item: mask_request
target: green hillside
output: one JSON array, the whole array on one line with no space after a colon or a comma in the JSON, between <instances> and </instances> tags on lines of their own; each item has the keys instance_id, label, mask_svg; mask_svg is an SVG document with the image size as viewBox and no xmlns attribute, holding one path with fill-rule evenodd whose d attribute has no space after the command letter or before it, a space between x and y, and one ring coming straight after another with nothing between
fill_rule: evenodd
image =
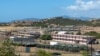
<instances>
[{"instance_id":1,"label":"green hillside","mask_svg":"<svg viewBox=\"0 0 100 56\"><path fill-rule=\"evenodd\" d=\"M47 19L49 18L45 19L35 20L35 21L31 19L32 20L21 20L8 23L11 25L18 26L32 26L41 27L39 26L43 27L47 27L50 26L48 27L55 26L60 26L73 25L81 25L94 26L100 26L100 23L96 23L99 21L97 20L96 22L92 20L93 21L83 20L73 18L69 18L65 17L67 18L63 17L52 17L54 18L51 18ZM5 24L0 24L3 25L7 25ZM95 22L95 23L94 24L94 22Z\"/></svg>"}]
</instances>

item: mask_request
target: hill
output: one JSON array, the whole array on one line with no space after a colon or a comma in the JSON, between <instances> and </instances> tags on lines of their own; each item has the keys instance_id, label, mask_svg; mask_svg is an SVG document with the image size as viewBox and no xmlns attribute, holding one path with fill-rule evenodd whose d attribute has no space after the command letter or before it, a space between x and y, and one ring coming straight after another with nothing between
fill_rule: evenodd
<instances>
[{"instance_id":1,"label":"hill","mask_svg":"<svg viewBox=\"0 0 100 56\"><path fill-rule=\"evenodd\" d=\"M92 19L91 21L94 26L100 26L100 18L96 18L98 19Z\"/></svg>"},{"instance_id":2,"label":"hill","mask_svg":"<svg viewBox=\"0 0 100 56\"><path fill-rule=\"evenodd\" d=\"M59 26L60 24L60 26L73 25L91 25L91 23L92 22L83 20L70 18L64 17L55 17L51 18L47 19L49 18L45 19L43 19L35 21L31 19L32 20L22 20L16 21L11 23L11 25L18 26L39 26L43 27L54 26Z\"/></svg>"},{"instance_id":3,"label":"hill","mask_svg":"<svg viewBox=\"0 0 100 56\"><path fill-rule=\"evenodd\" d=\"M100 23L99 25L100 21L100 20L94 20L96 21L91 20L91 21L86 20L82 20L69 17L65 17L59 16L61 17L55 17L43 19L36 20L36 18L34 21L34 18L30 18L21 20L16 20L12 22L9 23L10 26L32 26L41 27L39 26L43 27L47 27L60 26L73 25L81 25L94 26L100 26ZM96 22L96 23L93 22L97 21ZM99 23L97 23L98 21Z\"/></svg>"}]
</instances>

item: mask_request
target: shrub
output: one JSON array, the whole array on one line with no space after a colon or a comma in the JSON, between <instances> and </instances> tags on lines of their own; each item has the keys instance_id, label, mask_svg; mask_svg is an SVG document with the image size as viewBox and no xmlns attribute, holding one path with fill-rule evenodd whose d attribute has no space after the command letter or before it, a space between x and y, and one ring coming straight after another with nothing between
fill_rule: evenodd
<instances>
[{"instance_id":1,"label":"shrub","mask_svg":"<svg viewBox=\"0 0 100 56\"><path fill-rule=\"evenodd\" d=\"M43 40L52 40L52 39L51 35L42 35L40 38Z\"/></svg>"}]
</instances>

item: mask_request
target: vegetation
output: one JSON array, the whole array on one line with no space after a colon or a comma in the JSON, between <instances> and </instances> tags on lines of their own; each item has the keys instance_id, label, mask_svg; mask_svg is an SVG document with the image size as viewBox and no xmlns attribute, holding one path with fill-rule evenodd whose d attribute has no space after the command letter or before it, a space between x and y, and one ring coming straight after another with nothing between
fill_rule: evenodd
<instances>
[{"instance_id":1,"label":"vegetation","mask_svg":"<svg viewBox=\"0 0 100 56\"><path fill-rule=\"evenodd\" d=\"M89 56L88 52L87 51L83 51L81 52L82 56Z\"/></svg>"},{"instance_id":2,"label":"vegetation","mask_svg":"<svg viewBox=\"0 0 100 56\"><path fill-rule=\"evenodd\" d=\"M52 18L46 21L47 22L50 24L63 25L63 26L68 25L90 25L91 23L91 22L78 19L67 18L61 17L56 17Z\"/></svg>"},{"instance_id":3,"label":"vegetation","mask_svg":"<svg viewBox=\"0 0 100 56\"><path fill-rule=\"evenodd\" d=\"M98 33L94 31L89 31L91 32L87 32L83 34L86 35L95 36L96 38L100 38L100 33Z\"/></svg>"},{"instance_id":4,"label":"vegetation","mask_svg":"<svg viewBox=\"0 0 100 56\"><path fill-rule=\"evenodd\" d=\"M0 23L0 26L9 26L9 23Z\"/></svg>"},{"instance_id":5,"label":"vegetation","mask_svg":"<svg viewBox=\"0 0 100 56\"><path fill-rule=\"evenodd\" d=\"M93 36L97 34L98 34L98 33L94 31L92 31L84 33L84 35L93 35Z\"/></svg>"},{"instance_id":6,"label":"vegetation","mask_svg":"<svg viewBox=\"0 0 100 56\"><path fill-rule=\"evenodd\" d=\"M51 53L47 52L43 50L38 50L37 55L38 56L52 56Z\"/></svg>"},{"instance_id":7,"label":"vegetation","mask_svg":"<svg viewBox=\"0 0 100 56\"><path fill-rule=\"evenodd\" d=\"M96 19L95 19L91 21L93 24L93 26L100 26L100 18Z\"/></svg>"},{"instance_id":8,"label":"vegetation","mask_svg":"<svg viewBox=\"0 0 100 56\"><path fill-rule=\"evenodd\" d=\"M30 20L24 20L26 19L22 20L15 21L8 23L0 23L0 26L5 26L12 25L17 27L18 26L22 27L21 26L23 27L24 26L30 26L43 27L43 28L46 27L52 27L56 25L64 26L67 25L81 25L94 26L100 26L100 22L99 24L100 20L100 19L96 20L92 20L90 21L86 20L82 20L75 18L67 17L69 18L60 16L59 17L55 17L51 18L47 19L49 18L40 20L34 20L31 18L28 19Z\"/></svg>"},{"instance_id":9,"label":"vegetation","mask_svg":"<svg viewBox=\"0 0 100 56\"><path fill-rule=\"evenodd\" d=\"M26 26L30 26L43 27L51 27L55 25L65 26L66 25L81 25L94 26L100 26L100 19L96 20L90 20L92 21L84 20L80 20L81 18L80 19L68 17L69 18L60 16L59 17L55 17L51 18L47 19L49 18L45 19L39 20L32 20L35 18L31 19L33 18L29 18L29 20L24 20L26 19L22 20L15 21L8 23L0 23L0 26L4 26L13 25L17 27L17 26L21 26L19 27L23 26L21 27Z\"/></svg>"},{"instance_id":10,"label":"vegetation","mask_svg":"<svg viewBox=\"0 0 100 56\"><path fill-rule=\"evenodd\" d=\"M17 56L15 54L15 50L14 49L11 45L11 43L8 39L3 42L1 47L0 48L0 56Z\"/></svg>"},{"instance_id":11,"label":"vegetation","mask_svg":"<svg viewBox=\"0 0 100 56\"><path fill-rule=\"evenodd\" d=\"M52 39L51 35L42 35L40 38L43 40L52 40Z\"/></svg>"}]
</instances>

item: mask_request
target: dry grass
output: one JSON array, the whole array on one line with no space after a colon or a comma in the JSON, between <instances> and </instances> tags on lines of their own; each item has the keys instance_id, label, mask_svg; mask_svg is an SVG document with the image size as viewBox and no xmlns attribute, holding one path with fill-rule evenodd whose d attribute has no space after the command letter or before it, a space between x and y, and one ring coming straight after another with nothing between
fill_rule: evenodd
<instances>
[{"instance_id":1,"label":"dry grass","mask_svg":"<svg viewBox=\"0 0 100 56\"><path fill-rule=\"evenodd\" d=\"M41 50L39 49L44 50L51 53L56 52L63 54L61 55L64 56L81 56L81 54L79 53L74 53L62 51L54 50L49 49L45 49L33 47L30 48L30 53L26 53L25 51L25 47L19 46L17 46L16 49L16 53L22 55L20 56L25 56L23 55L28 56L31 54L36 54L37 50Z\"/></svg>"},{"instance_id":2,"label":"dry grass","mask_svg":"<svg viewBox=\"0 0 100 56\"><path fill-rule=\"evenodd\" d=\"M63 51L58 50L46 49L33 47L30 48L30 53L26 53L25 51L25 47L19 46L18 46L14 49L16 49L16 53L18 54L22 54L20 55L25 56L23 55L29 56L31 54L36 54L37 50L41 50L39 49L44 50L45 50L45 51L53 53L53 52L57 52L62 54L62 56L82 56L81 53L74 53ZM100 44L96 45L93 45L93 46L96 50L100 49Z\"/></svg>"}]
</instances>

